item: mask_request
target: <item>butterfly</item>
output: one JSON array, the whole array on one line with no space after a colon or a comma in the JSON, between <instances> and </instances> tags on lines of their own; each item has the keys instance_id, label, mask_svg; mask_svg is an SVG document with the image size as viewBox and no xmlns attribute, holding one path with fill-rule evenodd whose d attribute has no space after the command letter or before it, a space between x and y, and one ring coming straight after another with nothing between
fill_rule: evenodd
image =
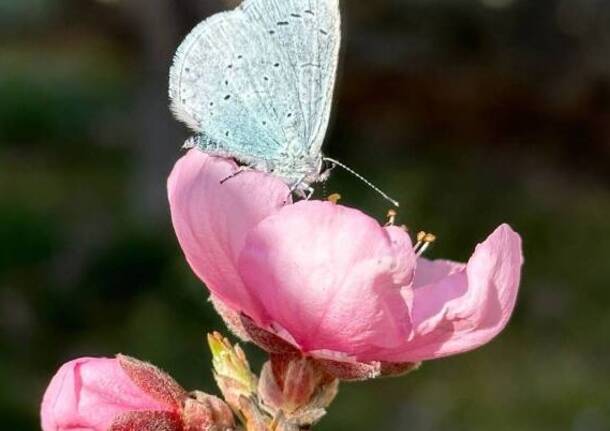
<instances>
[{"instance_id":1,"label":"butterfly","mask_svg":"<svg viewBox=\"0 0 610 431\"><path fill-rule=\"evenodd\" d=\"M329 173L325 162L334 160L323 157L321 149L329 123L341 41L341 19L338 0L246 0L233 10L214 15L197 25L178 48L170 73L169 94L173 113L196 133L186 144L212 155L234 158L246 166L276 175L297 192L312 192L311 183L325 180Z\"/></svg>"}]
</instances>

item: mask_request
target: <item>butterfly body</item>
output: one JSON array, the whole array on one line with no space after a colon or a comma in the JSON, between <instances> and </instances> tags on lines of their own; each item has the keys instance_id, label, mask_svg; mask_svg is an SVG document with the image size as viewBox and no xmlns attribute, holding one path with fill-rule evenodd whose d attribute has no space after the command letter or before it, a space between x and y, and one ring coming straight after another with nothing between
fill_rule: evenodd
<instances>
[{"instance_id":1,"label":"butterfly body","mask_svg":"<svg viewBox=\"0 0 610 431\"><path fill-rule=\"evenodd\" d=\"M200 134L190 137L185 144L185 148L197 148L211 155L223 157L232 157L251 168L272 174L281 178L295 190L307 190L310 184L326 180L330 172L324 168L324 157L322 153L312 155L296 146L288 146L285 152L281 152L276 155L267 155L255 156L248 154L238 154L234 151L230 151L204 135Z\"/></svg>"},{"instance_id":2,"label":"butterfly body","mask_svg":"<svg viewBox=\"0 0 610 431\"><path fill-rule=\"evenodd\" d=\"M340 18L338 0L247 0L234 10L217 14L200 23L186 38L178 49L170 75L170 97L174 114L197 133L186 143L210 154L233 158L253 168L274 174L296 189L306 189L310 183L324 180L322 147L329 121L340 45Z\"/></svg>"}]
</instances>

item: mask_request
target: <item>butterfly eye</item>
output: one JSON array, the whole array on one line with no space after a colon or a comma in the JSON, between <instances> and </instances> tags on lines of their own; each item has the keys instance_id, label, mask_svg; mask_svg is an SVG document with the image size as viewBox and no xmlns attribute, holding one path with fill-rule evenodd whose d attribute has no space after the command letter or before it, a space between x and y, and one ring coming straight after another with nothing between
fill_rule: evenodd
<instances>
[{"instance_id":1,"label":"butterfly eye","mask_svg":"<svg viewBox=\"0 0 610 431\"><path fill-rule=\"evenodd\" d=\"M331 171L335 169L336 165L333 163L329 161L324 159L321 164L321 173L331 172Z\"/></svg>"}]
</instances>

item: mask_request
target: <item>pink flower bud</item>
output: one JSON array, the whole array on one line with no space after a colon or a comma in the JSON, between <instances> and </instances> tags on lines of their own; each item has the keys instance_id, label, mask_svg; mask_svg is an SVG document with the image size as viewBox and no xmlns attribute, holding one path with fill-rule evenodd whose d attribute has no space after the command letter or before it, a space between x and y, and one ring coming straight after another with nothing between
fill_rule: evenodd
<instances>
[{"instance_id":1,"label":"pink flower bud","mask_svg":"<svg viewBox=\"0 0 610 431\"><path fill-rule=\"evenodd\" d=\"M219 431L232 429L234 425L232 413L228 406L218 398L198 392L191 396L170 376L153 365L119 354L116 359L96 358L81 358L63 365L53 378L43 398L41 409L42 431Z\"/></svg>"},{"instance_id":2,"label":"pink flower bud","mask_svg":"<svg viewBox=\"0 0 610 431\"><path fill-rule=\"evenodd\" d=\"M125 371L118 359L96 358L82 358L64 364L53 378L44 395L41 408L41 422L43 431L64 431L75 430L108 431L115 421L122 416L125 423L130 414L132 422L141 424L152 416L156 422L179 424L178 405L172 400L160 400L134 382ZM134 429L123 427L115 427L115 431ZM165 427L160 429L177 430L181 429Z\"/></svg>"},{"instance_id":3,"label":"pink flower bud","mask_svg":"<svg viewBox=\"0 0 610 431\"><path fill-rule=\"evenodd\" d=\"M313 425L326 413L326 409L335 398L338 388L338 380L326 373L316 360L295 355L271 355L271 359L264 364L259 381L258 394L267 409L274 413L275 417L283 417L287 423L300 427Z\"/></svg>"},{"instance_id":4,"label":"pink flower bud","mask_svg":"<svg viewBox=\"0 0 610 431\"><path fill-rule=\"evenodd\" d=\"M224 401L217 397L200 392L195 392L192 396L186 399L183 410L184 426L184 431L230 430L235 427L234 419L232 411Z\"/></svg>"}]
</instances>

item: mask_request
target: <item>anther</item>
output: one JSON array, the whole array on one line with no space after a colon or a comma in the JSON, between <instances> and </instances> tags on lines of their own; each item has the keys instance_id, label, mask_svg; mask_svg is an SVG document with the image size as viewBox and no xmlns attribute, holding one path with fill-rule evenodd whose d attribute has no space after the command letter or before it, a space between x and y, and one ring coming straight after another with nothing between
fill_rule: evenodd
<instances>
[{"instance_id":1,"label":"anther","mask_svg":"<svg viewBox=\"0 0 610 431\"><path fill-rule=\"evenodd\" d=\"M432 243L436 241L437 237L433 234L429 233L427 234L426 234L424 238L424 242L428 243Z\"/></svg>"},{"instance_id":2,"label":"anther","mask_svg":"<svg viewBox=\"0 0 610 431\"><path fill-rule=\"evenodd\" d=\"M342 197L339 193L335 193L330 195L329 195L327 199L330 202L334 204L337 204L342 198Z\"/></svg>"},{"instance_id":3,"label":"anther","mask_svg":"<svg viewBox=\"0 0 610 431\"><path fill-rule=\"evenodd\" d=\"M388 221L385 226L392 226L395 224L396 218L398 214L394 209L390 209L387 214L388 220Z\"/></svg>"},{"instance_id":4,"label":"anther","mask_svg":"<svg viewBox=\"0 0 610 431\"><path fill-rule=\"evenodd\" d=\"M436 241L437 237L433 234L424 232L422 231L417 234L417 242L414 247L414 251L419 258L429 247L432 243Z\"/></svg>"},{"instance_id":5,"label":"anther","mask_svg":"<svg viewBox=\"0 0 610 431\"><path fill-rule=\"evenodd\" d=\"M421 244L424 240L427 234L427 233L422 231L417 234L417 238L418 244Z\"/></svg>"}]
</instances>

